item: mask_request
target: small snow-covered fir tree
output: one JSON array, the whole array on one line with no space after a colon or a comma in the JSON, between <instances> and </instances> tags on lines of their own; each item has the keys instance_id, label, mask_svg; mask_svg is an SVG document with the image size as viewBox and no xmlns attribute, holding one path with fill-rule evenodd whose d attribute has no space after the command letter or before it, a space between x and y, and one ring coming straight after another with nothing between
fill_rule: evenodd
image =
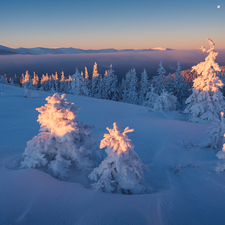
<instances>
[{"instance_id":1,"label":"small snow-covered fir tree","mask_svg":"<svg viewBox=\"0 0 225 225\"><path fill-rule=\"evenodd\" d=\"M177 98L169 93L163 89L163 91L156 99L154 105L152 109L152 111L172 111L176 110L176 102Z\"/></svg>"},{"instance_id":2,"label":"small snow-covered fir tree","mask_svg":"<svg viewBox=\"0 0 225 225\"><path fill-rule=\"evenodd\" d=\"M54 95L46 98L48 103L36 110L40 113L37 120L41 125L40 133L31 140L27 142L27 146L23 154L24 160L21 164L21 168L30 168L43 167L48 168L48 172L61 179L68 177L68 170L72 167L82 171L89 170L94 166L94 162L98 157L97 144L91 136L91 127L75 120L77 116L78 108L72 103L67 102L64 94L60 97L56 92Z\"/></svg>"},{"instance_id":3,"label":"small snow-covered fir tree","mask_svg":"<svg viewBox=\"0 0 225 225\"><path fill-rule=\"evenodd\" d=\"M217 152L216 156L220 159L224 160L223 161L217 164L216 168L215 166L215 171L217 172L221 172L225 171L225 143L223 143L223 147L221 151ZM225 138L225 133L224 136Z\"/></svg>"},{"instance_id":4,"label":"small snow-covered fir tree","mask_svg":"<svg viewBox=\"0 0 225 225\"><path fill-rule=\"evenodd\" d=\"M141 74L140 90L139 91L139 104L141 105L145 102L146 98L146 94L148 93L149 85L149 81L147 73L145 69L144 70Z\"/></svg>"},{"instance_id":5,"label":"small snow-covered fir tree","mask_svg":"<svg viewBox=\"0 0 225 225\"><path fill-rule=\"evenodd\" d=\"M223 147L224 139L225 128L224 123L224 117L223 119L224 114L225 113L221 112L221 121L217 122L213 122L212 124L207 131L207 132L209 135L209 136L206 142L203 146L203 147L217 149L221 149Z\"/></svg>"},{"instance_id":6,"label":"small snow-covered fir tree","mask_svg":"<svg viewBox=\"0 0 225 225\"><path fill-rule=\"evenodd\" d=\"M25 84L24 86L24 90L21 95L21 96L25 98L29 98L30 96L30 92L27 88Z\"/></svg>"},{"instance_id":7,"label":"small snow-covered fir tree","mask_svg":"<svg viewBox=\"0 0 225 225\"><path fill-rule=\"evenodd\" d=\"M152 83L155 88L155 93L159 95L162 93L163 89L166 89L166 84L165 82L166 78L165 74L166 76L166 71L163 66L162 62L160 61L159 67L157 71L158 75L159 76L154 76L152 82Z\"/></svg>"},{"instance_id":8,"label":"small snow-covered fir tree","mask_svg":"<svg viewBox=\"0 0 225 225\"><path fill-rule=\"evenodd\" d=\"M223 99L223 96L220 90L219 90L223 85L222 81L216 76L216 72L222 70L219 66L215 61L215 59L218 54L219 53L214 51L215 43L207 37L211 48L207 50L205 47L201 47L201 51L209 53L204 62L202 62L191 68L194 70L196 70L199 75L194 81L193 87L193 91L186 101L187 107L184 111L184 113L191 113L192 115L191 120L201 119L204 120L218 121L220 112L225 110L225 103Z\"/></svg>"},{"instance_id":9,"label":"small snow-covered fir tree","mask_svg":"<svg viewBox=\"0 0 225 225\"><path fill-rule=\"evenodd\" d=\"M36 88L33 86L33 82L31 78L30 77L29 84L28 83L27 88L32 90Z\"/></svg>"},{"instance_id":10,"label":"small snow-covered fir tree","mask_svg":"<svg viewBox=\"0 0 225 225\"><path fill-rule=\"evenodd\" d=\"M154 92L155 88L154 89L153 84L151 84L150 90L146 95L146 100L143 104L143 106L145 106L149 108L149 111L151 111L154 106L155 103L157 98L159 95Z\"/></svg>"},{"instance_id":11,"label":"small snow-covered fir tree","mask_svg":"<svg viewBox=\"0 0 225 225\"><path fill-rule=\"evenodd\" d=\"M96 181L96 183L92 184L93 189L98 190L105 192L111 193L134 194L139 194L147 192L147 188L143 181L143 169L147 171L147 167L143 165L137 154L134 150L134 148L127 136L126 133L133 132L133 129L125 128L122 134L119 130L115 122L113 125L113 129L106 128L109 132L109 134L104 134L104 138L100 144L100 148L106 148L107 157L103 160L99 167L95 168L89 176L90 179Z\"/></svg>"}]
</instances>

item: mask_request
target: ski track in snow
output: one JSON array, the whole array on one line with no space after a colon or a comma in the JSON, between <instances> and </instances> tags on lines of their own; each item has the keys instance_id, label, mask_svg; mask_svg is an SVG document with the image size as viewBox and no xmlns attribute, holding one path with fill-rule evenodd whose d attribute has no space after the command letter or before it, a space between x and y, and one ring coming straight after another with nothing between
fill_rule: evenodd
<instances>
[{"instance_id":1,"label":"ski track in snow","mask_svg":"<svg viewBox=\"0 0 225 225\"><path fill-rule=\"evenodd\" d=\"M0 96L0 134L0 224L97 224L149 224L166 225L170 224L177 225L211 224L224 225L225 221L224 209L225 195L225 173L215 173L214 168L218 161L214 150L201 148L202 143L207 139L205 132L210 123L187 123L188 117L178 112L158 112L148 113L145 107L117 102L96 99L82 96L69 95L65 96L69 102L74 102L76 106L81 107L78 113L77 120L96 126L92 131L94 139L99 143L107 131L106 127L112 128L114 121L121 130L128 126L135 131L128 134L140 159L148 166L150 172L145 172L145 181L151 190L149 194L141 195L125 195L101 193L90 189L90 183L85 176L76 171L72 171L72 175L68 182L58 180L43 171L36 169L19 169L26 143L39 133L39 125L36 121L39 113L34 109L46 104L45 98L53 93L32 91L32 98L21 98L24 89L0 84L0 92L6 93ZM195 147L184 146L183 141L187 144L191 140Z\"/></svg>"}]
</instances>

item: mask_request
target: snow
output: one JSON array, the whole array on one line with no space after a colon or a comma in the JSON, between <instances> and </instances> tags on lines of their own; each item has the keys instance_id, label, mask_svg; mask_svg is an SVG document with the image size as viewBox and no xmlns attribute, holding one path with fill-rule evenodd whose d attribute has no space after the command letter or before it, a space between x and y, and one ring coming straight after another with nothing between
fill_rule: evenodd
<instances>
[{"instance_id":1,"label":"snow","mask_svg":"<svg viewBox=\"0 0 225 225\"><path fill-rule=\"evenodd\" d=\"M128 134L142 163L148 166L149 171L143 172L145 184L152 190L148 194L132 195L115 194L98 192L91 189L92 182L79 171L74 170L68 181L61 181L39 169L20 169L20 165L27 141L31 140L39 131L39 124L37 123L38 113L35 109L47 104L45 98L53 94L40 91L32 90L29 98L22 98L23 88L0 84L0 91L6 94L0 96L0 138L0 224L55 224L114 224L146 224L169 225L212 224L223 225L225 220L224 212L225 192L225 173L215 173L215 166L222 160L217 158L214 150L201 147L207 138L206 130L211 126L211 122L201 123L194 123L188 122L188 116L177 112L153 112L149 113L146 107L119 102L96 99L84 96L66 95L67 101L72 103L81 108L76 119L96 127L92 131L92 136L99 145L108 127L112 127L114 121L122 131L127 125L135 131ZM104 149L101 153L105 159Z\"/></svg>"}]
</instances>

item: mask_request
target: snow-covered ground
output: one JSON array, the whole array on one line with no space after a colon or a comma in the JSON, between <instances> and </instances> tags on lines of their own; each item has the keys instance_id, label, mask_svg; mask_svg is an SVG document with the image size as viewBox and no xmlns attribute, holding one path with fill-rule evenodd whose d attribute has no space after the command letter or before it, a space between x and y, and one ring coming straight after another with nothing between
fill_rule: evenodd
<instances>
[{"instance_id":1,"label":"snow-covered ground","mask_svg":"<svg viewBox=\"0 0 225 225\"><path fill-rule=\"evenodd\" d=\"M210 224L225 225L225 219L224 209L225 203L225 173L215 173L214 169L219 160L212 149L200 148L207 138L205 132L211 123L190 123L187 116L176 112L165 113L161 112L148 113L145 107L117 102L96 99L82 96L69 95L65 96L69 102L73 102L81 108L76 119L87 124L96 126L92 131L93 137L99 144L103 136L107 132L106 127L112 127L115 121L121 130L128 126L135 131L128 134L140 159L149 168L150 172L144 172L144 178L151 191L149 194L135 195L108 194L94 191L90 187L91 181L75 170L68 181L61 181L40 170L34 169L19 169L26 143L38 134L40 126L37 122L38 113L35 109L47 103L45 99L50 93L38 91L31 91L31 98L21 98L22 88L14 87L0 84L0 224L49 224L94 224L98 225L103 224L131 224L179 225Z\"/></svg>"}]
</instances>

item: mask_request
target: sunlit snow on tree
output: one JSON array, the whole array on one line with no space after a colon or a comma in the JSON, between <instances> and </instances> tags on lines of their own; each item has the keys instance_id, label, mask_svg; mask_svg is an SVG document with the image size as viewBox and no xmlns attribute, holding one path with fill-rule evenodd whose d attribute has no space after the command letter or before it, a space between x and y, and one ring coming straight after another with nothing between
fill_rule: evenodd
<instances>
[{"instance_id":1,"label":"sunlit snow on tree","mask_svg":"<svg viewBox=\"0 0 225 225\"><path fill-rule=\"evenodd\" d=\"M21 164L21 168L32 168L44 166L47 166L48 172L61 179L65 179L68 175L69 168L72 167L83 171L91 169L94 165L93 160L98 159L97 144L91 136L90 128L91 127L80 122L75 121L79 109L72 103L67 102L64 94L60 97L57 93L52 96L47 97L46 99L48 103L36 110L40 113L37 120L41 126L40 133L31 140L27 142L27 146L24 153L24 160Z\"/></svg>"},{"instance_id":2,"label":"sunlit snow on tree","mask_svg":"<svg viewBox=\"0 0 225 225\"><path fill-rule=\"evenodd\" d=\"M215 59L218 54L219 53L214 51L215 43L207 37L211 48L207 50L204 46L200 48L203 52L207 52L208 56L206 57L204 62L202 62L197 65L192 67L193 70L196 70L199 75L194 81L193 88L193 92L190 97L186 100L186 104L189 104L184 111L186 113L191 113L192 115L191 121L197 118L199 118L204 120L219 121L219 113L225 109L225 105L221 91L219 90L223 85L222 81L216 76L216 72L222 70L219 66L215 61Z\"/></svg>"},{"instance_id":3,"label":"sunlit snow on tree","mask_svg":"<svg viewBox=\"0 0 225 225\"><path fill-rule=\"evenodd\" d=\"M113 125L113 129L106 128L109 132L109 134L104 134L104 138L100 144L100 148L106 148L107 157L103 160L99 167L95 168L89 176L90 179L96 181L96 183L92 184L93 188L104 192L112 193L133 194L138 194L147 192L147 188L143 181L143 169L147 171L147 167L143 165L137 154L134 150L134 146L131 144L131 140L127 137L126 133L134 131L128 127L122 132L119 131L115 122Z\"/></svg>"}]
</instances>

